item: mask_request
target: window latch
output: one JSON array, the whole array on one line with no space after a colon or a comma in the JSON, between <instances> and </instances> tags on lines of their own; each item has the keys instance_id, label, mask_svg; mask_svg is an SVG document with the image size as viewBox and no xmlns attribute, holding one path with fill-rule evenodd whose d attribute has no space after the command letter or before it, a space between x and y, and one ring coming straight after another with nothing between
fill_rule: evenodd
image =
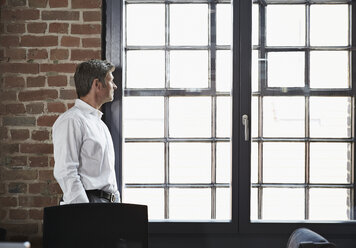
<instances>
[{"instance_id":1,"label":"window latch","mask_svg":"<svg viewBox=\"0 0 356 248\"><path fill-rule=\"evenodd\" d=\"M245 113L242 117L242 123L244 127L244 131L245 141L249 141L249 121L247 113L246 115Z\"/></svg>"}]
</instances>

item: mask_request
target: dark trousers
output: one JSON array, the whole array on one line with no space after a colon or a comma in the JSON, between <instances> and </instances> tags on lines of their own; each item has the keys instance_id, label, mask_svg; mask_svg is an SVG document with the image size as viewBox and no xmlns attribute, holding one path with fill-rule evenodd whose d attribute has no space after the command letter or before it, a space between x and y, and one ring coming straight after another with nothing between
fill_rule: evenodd
<instances>
[{"instance_id":1,"label":"dark trousers","mask_svg":"<svg viewBox=\"0 0 356 248\"><path fill-rule=\"evenodd\" d=\"M90 203L109 203L111 202L107 199L99 197L93 193L91 192L86 191L86 193Z\"/></svg>"}]
</instances>

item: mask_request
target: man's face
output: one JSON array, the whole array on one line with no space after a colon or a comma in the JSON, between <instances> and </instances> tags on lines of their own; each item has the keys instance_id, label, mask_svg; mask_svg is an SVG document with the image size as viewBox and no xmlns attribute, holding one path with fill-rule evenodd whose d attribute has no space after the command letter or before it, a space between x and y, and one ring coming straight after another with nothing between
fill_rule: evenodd
<instances>
[{"instance_id":1,"label":"man's face","mask_svg":"<svg viewBox=\"0 0 356 248\"><path fill-rule=\"evenodd\" d=\"M103 103L109 102L113 101L114 97L114 90L118 88L117 87L113 81L114 78L111 71L109 72L108 72L105 79L106 87L104 87L102 88L103 94Z\"/></svg>"}]
</instances>

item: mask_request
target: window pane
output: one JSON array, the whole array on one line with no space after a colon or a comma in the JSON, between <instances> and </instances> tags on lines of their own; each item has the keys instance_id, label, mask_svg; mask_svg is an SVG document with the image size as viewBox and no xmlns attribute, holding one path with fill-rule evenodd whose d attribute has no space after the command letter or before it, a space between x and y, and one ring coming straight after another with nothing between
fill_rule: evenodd
<instances>
[{"instance_id":1,"label":"window pane","mask_svg":"<svg viewBox=\"0 0 356 248\"><path fill-rule=\"evenodd\" d=\"M230 220L231 218L231 189L229 188L217 188L216 191L216 199L217 197L216 203L217 201L216 208L216 219L219 220Z\"/></svg>"},{"instance_id":2,"label":"window pane","mask_svg":"<svg viewBox=\"0 0 356 248\"><path fill-rule=\"evenodd\" d=\"M163 97L125 97L123 103L123 115L124 121L123 128L124 138L135 137L145 138L148 137L163 137L164 133L164 101Z\"/></svg>"},{"instance_id":3,"label":"window pane","mask_svg":"<svg viewBox=\"0 0 356 248\"><path fill-rule=\"evenodd\" d=\"M169 129L171 137L211 137L211 97L171 97L169 103L169 108L170 112L169 119Z\"/></svg>"},{"instance_id":4,"label":"window pane","mask_svg":"<svg viewBox=\"0 0 356 248\"><path fill-rule=\"evenodd\" d=\"M304 137L305 132L304 129L305 107L304 97L264 97L263 106L263 133L265 137Z\"/></svg>"},{"instance_id":5,"label":"window pane","mask_svg":"<svg viewBox=\"0 0 356 248\"><path fill-rule=\"evenodd\" d=\"M304 219L304 189L280 188L264 188L263 191L263 211L262 209L263 220L299 220Z\"/></svg>"},{"instance_id":6,"label":"window pane","mask_svg":"<svg viewBox=\"0 0 356 248\"><path fill-rule=\"evenodd\" d=\"M253 95L251 103L251 135L252 137L256 137L258 136L258 132L259 118L258 120L259 112L258 114L259 106L258 97L254 97Z\"/></svg>"},{"instance_id":7,"label":"window pane","mask_svg":"<svg viewBox=\"0 0 356 248\"><path fill-rule=\"evenodd\" d=\"M126 55L127 57L127 76L126 80L127 88L161 88L165 86L165 56L164 51L128 51Z\"/></svg>"},{"instance_id":8,"label":"window pane","mask_svg":"<svg viewBox=\"0 0 356 248\"><path fill-rule=\"evenodd\" d=\"M252 9L252 45L258 45L259 43L259 38L258 34L259 30L259 5L257 4L253 4Z\"/></svg>"},{"instance_id":9,"label":"window pane","mask_svg":"<svg viewBox=\"0 0 356 248\"><path fill-rule=\"evenodd\" d=\"M170 4L170 45L208 45L208 5L204 4Z\"/></svg>"},{"instance_id":10,"label":"window pane","mask_svg":"<svg viewBox=\"0 0 356 248\"><path fill-rule=\"evenodd\" d=\"M218 45L231 45L232 37L232 5L230 4L217 4L216 9L216 41Z\"/></svg>"},{"instance_id":11,"label":"window pane","mask_svg":"<svg viewBox=\"0 0 356 248\"><path fill-rule=\"evenodd\" d=\"M252 92L255 92L259 90L259 66L258 68L260 61L258 51L254 50L252 51L252 55L251 76L251 86Z\"/></svg>"},{"instance_id":12,"label":"window pane","mask_svg":"<svg viewBox=\"0 0 356 248\"><path fill-rule=\"evenodd\" d=\"M266 37L268 46L301 46L305 44L305 5L268 5L266 11L266 26L267 32Z\"/></svg>"},{"instance_id":13,"label":"window pane","mask_svg":"<svg viewBox=\"0 0 356 248\"><path fill-rule=\"evenodd\" d=\"M211 143L170 143L170 171L170 183L211 183Z\"/></svg>"},{"instance_id":14,"label":"window pane","mask_svg":"<svg viewBox=\"0 0 356 248\"><path fill-rule=\"evenodd\" d=\"M349 190L345 189L310 189L310 220L349 220L348 212L349 213L348 207L349 209Z\"/></svg>"},{"instance_id":15,"label":"window pane","mask_svg":"<svg viewBox=\"0 0 356 248\"><path fill-rule=\"evenodd\" d=\"M344 143L310 143L310 181L313 183L350 183L350 179L352 178L351 171L351 148L350 144Z\"/></svg>"},{"instance_id":16,"label":"window pane","mask_svg":"<svg viewBox=\"0 0 356 248\"><path fill-rule=\"evenodd\" d=\"M211 189L191 189L171 188L170 191L169 206L170 210L169 215L170 213L170 219L181 220L204 220L211 219Z\"/></svg>"},{"instance_id":17,"label":"window pane","mask_svg":"<svg viewBox=\"0 0 356 248\"><path fill-rule=\"evenodd\" d=\"M297 143L277 142L273 143L269 142L265 142L263 145L263 183L304 183L305 154L305 147L304 143Z\"/></svg>"},{"instance_id":18,"label":"window pane","mask_svg":"<svg viewBox=\"0 0 356 248\"><path fill-rule=\"evenodd\" d=\"M351 109L350 98L346 97L310 97L310 137L351 137L351 127L349 123L351 116Z\"/></svg>"},{"instance_id":19,"label":"window pane","mask_svg":"<svg viewBox=\"0 0 356 248\"><path fill-rule=\"evenodd\" d=\"M305 68L304 59L305 55L304 52L273 52L268 54L268 87L304 87L304 66Z\"/></svg>"},{"instance_id":20,"label":"window pane","mask_svg":"<svg viewBox=\"0 0 356 248\"><path fill-rule=\"evenodd\" d=\"M310 6L310 41L311 45L316 46L347 46L349 42L348 43L349 20L348 9L348 5L319 5L315 4Z\"/></svg>"},{"instance_id":21,"label":"window pane","mask_svg":"<svg viewBox=\"0 0 356 248\"><path fill-rule=\"evenodd\" d=\"M127 25L126 33L127 37L127 45L164 45L165 41L165 8L164 4L126 4L127 11L126 15Z\"/></svg>"},{"instance_id":22,"label":"window pane","mask_svg":"<svg viewBox=\"0 0 356 248\"><path fill-rule=\"evenodd\" d=\"M140 188L139 189L133 188L124 188L123 191L123 203L127 203L147 205L148 207L148 216L149 220L160 220L164 219L164 190L162 189Z\"/></svg>"},{"instance_id":23,"label":"window pane","mask_svg":"<svg viewBox=\"0 0 356 248\"><path fill-rule=\"evenodd\" d=\"M231 114L232 116L231 109L231 97L218 97L216 98L217 108L217 128L216 133L217 137L230 137L231 135Z\"/></svg>"},{"instance_id":24,"label":"window pane","mask_svg":"<svg viewBox=\"0 0 356 248\"><path fill-rule=\"evenodd\" d=\"M231 92L232 78L232 55L231 50L218 50L216 53L216 90L219 91L224 91Z\"/></svg>"},{"instance_id":25,"label":"window pane","mask_svg":"<svg viewBox=\"0 0 356 248\"><path fill-rule=\"evenodd\" d=\"M229 142L220 142L216 144L216 182L219 183L231 183L231 143Z\"/></svg>"},{"instance_id":26,"label":"window pane","mask_svg":"<svg viewBox=\"0 0 356 248\"><path fill-rule=\"evenodd\" d=\"M125 164L125 168L123 170L123 178L126 183L164 183L164 143L125 143L125 149L123 159L123 163Z\"/></svg>"},{"instance_id":27,"label":"window pane","mask_svg":"<svg viewBox=\"0 0 356 248\"><path fill-rule=\"evenodd\" d=\"M350 52L344 51L315 51L310 53L310 86L313 88L349 88L349 64L348 53Z\"/></svg>"},{"instance_id":28,"label":"window pane","mask_svg":"<svg viewBox=\"0 0 356 248\"><path fill-rule=\"evenodd\" d=\"M208 88L208 51L182 51L171 51L170 56L170 86L173 88Z\"/></svg>"},{"instance_id":29,"label":"window pane","mask_svg":"<svg viewBox=\"0 0 356 248\"><path fill-rule=\"evenodd\" d=\"M257 183L258 181L258 160L259 156L258 151L258 143L254 142L251 145L251 183Z\"/></svg>"},{"instance_id":30,"label":"window pane","mask_svg":"<svg viewBox=\"0 0 356 248\"><path fill-rule=\"evenodd\" d=\"M250 215L250 219L253 220L257 220L258 218L258 192L257 188L251 188L251 197L250 202L251 206L250 211L251 209Z\"/></svg>"}]
</instances>

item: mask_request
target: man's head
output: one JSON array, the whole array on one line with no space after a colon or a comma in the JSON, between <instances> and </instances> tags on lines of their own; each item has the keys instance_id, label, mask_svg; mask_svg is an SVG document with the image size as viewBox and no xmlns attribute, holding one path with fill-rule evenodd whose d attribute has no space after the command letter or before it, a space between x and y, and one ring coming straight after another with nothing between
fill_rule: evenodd
<instances>
[{"instance_id":1,"label":"man's head","mask_svg":"<svg viewBox=\"0 0 356 248\"><path fill-rule=\"evenodd\" d=\"M101 83L104 88L108 87L106 86L106 78L108 74L112 72L116 68L110 62L99 60L93 60L95 59L83 62L77 66L74 78L76 89L77 94L79 98L86 96L88 94L92 87L93 82L96 80Z\"/></svg>"}]
</instances>

